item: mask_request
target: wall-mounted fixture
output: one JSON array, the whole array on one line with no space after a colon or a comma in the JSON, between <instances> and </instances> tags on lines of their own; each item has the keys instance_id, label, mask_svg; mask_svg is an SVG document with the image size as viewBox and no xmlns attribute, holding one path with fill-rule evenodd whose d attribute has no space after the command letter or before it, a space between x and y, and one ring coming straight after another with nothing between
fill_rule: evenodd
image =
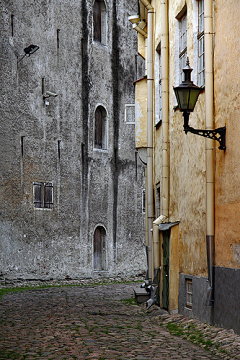
<instances>
[{"instance_id":1,"label":"wall-mounted fixture","mask_svg":"<svg viewBox=\"0 0 240 360\"><path fill-rule=\"evenodd\" d=\"M147 37L147 33L146 32L144 29L146 26L146 22L141 19L140 19L139 15L131 15L133 16L129 16L128 19L132 24L133 29L134 29L138 32L145 37Z\"/></svg>"},{"instance_id":2,"label":"wall-mounted fixture","mask_svg":"<svg viewBox=\"0 0 240 360\"><path fill-rule=\"evenodd\" d=\"M221 127L214 130L207 130L195 129L189 126L189 118L190 112L194 112L193 111L199 95L202 89L195 85L191 80L191 75L192 69L189 64L189 59L187 58L186 66L183 70L185 79L178 87L174 87L174 91L176 96L180 112L183 112L184 122L184 130L186 134L189 132L208 138L216 140L220 143L219 149L224 150L226 149L225 143L226 127Z\"/></svg>"},{"instance_id":3,"label":"wall-mounted fixture","mask_svg":"<svg viewBox=\"0 0 240 360\"><path fill-rule=\"evenodd\" d=\"M25 54L16 62L19 63L27 54L28 56L29 57L39 49L39 46L31 44L32 45L27 46L29 47L24 48L24 50Z\"/></svg>"},{"instance_id":4,"label":"wall-mounted fixture","mask_svg":"<svg viewBox=\"0 0 240 360\"><path fill-rule=\"evenodd\" d=\"M49 105L49 101L47 99L51 97L57 97L58 95L58 94L48 91L47 90L45 94L43 94L43 98L45 105Z\"/></svg>"}]
</instances>

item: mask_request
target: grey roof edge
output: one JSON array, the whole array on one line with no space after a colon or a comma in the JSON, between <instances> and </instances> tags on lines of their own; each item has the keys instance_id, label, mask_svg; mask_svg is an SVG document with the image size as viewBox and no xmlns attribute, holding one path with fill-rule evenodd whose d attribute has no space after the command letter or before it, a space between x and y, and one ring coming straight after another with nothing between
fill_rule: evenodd
<instances>
[{"instance_id":1,"label":"grey roof edge","mask_svg":"<svg viewBox=\"0 0 240 360\"><path fill-rule=\"evenodd\" d=\"M171 223L163 223L159 225L159 230L162 231L166 231L170 229L172 227L179 224L181 222L179 221Z\"/></svg>"}]
</instances>

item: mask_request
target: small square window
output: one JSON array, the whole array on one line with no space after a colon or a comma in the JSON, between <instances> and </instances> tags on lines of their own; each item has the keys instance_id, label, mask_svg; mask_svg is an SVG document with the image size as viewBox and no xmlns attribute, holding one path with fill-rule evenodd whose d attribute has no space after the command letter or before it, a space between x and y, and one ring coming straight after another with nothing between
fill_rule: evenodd
<instances>
[{"instance_id":1,"label":"small square window","mask_svg":"<svg viewBox=\"0 0 240 360\"><path fill-rule=\"evenodd\" d=\"M187 308L192 309L192 299L193 295L192 288L192 280L190 279L186 279L186 306Z\"/></svg>"},{"instance_id":2,"label":"small square window","mask_svg":"<svg viewBox=\"0 0 240 360\"><path fill-rule=\"evenodd\" d=\"M135 105L133 104L125 104L125 122L129 124L134 124L135 122Z\"/></svg>"},{"instance_id":3,"label":"small square window","mask_svg":"<svg viewBox=\"0 0 240 360\"><path fill-rule=\"evenodd\" d=\"M44 183L42 182L34 182L33 185L33 189L34 207L37 208L45 208L52 209L53 207L53 184L49 182Z\"/></svg>"}]
</instances>

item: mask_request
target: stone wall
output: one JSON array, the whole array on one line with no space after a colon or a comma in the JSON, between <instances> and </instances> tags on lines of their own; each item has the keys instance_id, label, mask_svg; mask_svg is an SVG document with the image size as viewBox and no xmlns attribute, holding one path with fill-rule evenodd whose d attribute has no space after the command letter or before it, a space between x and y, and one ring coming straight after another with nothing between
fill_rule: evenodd
<instances>
[{"instance_id":1,"label":"stone wall","mask_svg":"<svg viewBox=\"0 0 240 360\"><path fill-rule=\"evenodd\" d=\"M134 104L134 83L138 70L136 64L142 60L134 61L137 53L137 35L131 31L131 24L127 21L128 16L137 11L135 1L119 3L114 0L105 2L107 14L107 45L93 40L93 1L14 1L1 2L1 67L0 71L1 85L0 164L1 174L0 201L0 273L7 278L73 278L120 274L135 274L146 268L144 241L144 215L142 211L142 191L144 187L144 168L135 153L134 124L127 124L125 120L125 104ZM105 108L107 116L107 149L94 149L94 127L95 109L100 105ZM94 232L97 227L105 230L106 268L101 272L93 270ZM34 207L33 182L53 184L53 209ZM31 44L39 45L39 51L20 60L25 48ZM58 97L48 97L48 106L42 97L47 90L56 93Z\"/></svg>"}]
</instances>

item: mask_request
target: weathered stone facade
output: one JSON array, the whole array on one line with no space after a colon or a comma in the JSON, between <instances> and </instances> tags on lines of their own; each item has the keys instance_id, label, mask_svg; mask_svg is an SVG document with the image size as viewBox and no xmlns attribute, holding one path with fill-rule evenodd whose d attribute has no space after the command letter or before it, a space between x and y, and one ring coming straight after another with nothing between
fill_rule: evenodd
<instances>
[{"instance_id":1,"label":"weathered stone facade","mask_svg":"<svg viewBox=\"0 0 240 360\"><path fill-rule=\"evenodd\" d=\"M143 67L141 59L137 59L137 37L127 19L137 6L136 1L120 2L113 0L99 1L100 5L105 7L104 40L94 41L93 0L57 1L5 1L0 4L1 28L1 75L0 174L1 178L0 193L0 273L7 278L76 278L103 275L108 276L116 274L135 274L145 269L144 223L145 217L142 211L142 191L144 187L144 167L136 156L134 123L128 120L128 111L134 108L125 104L134 104L134 81ZM97 106L104 114L103 145L96 147L95 117ZM21 58L29 44L36 44L40 48L32 56ZM44 191L49 191L50 203L49 208L45 205ZM100 250L94 242L97 228L100 235ZM96 253L100 251L101 260L99 265ZM39 194L42 202L38 204L36 199ZM58 95L47 97L49 91ZM47 190L48 185L53 188Z\"/></svg>"}]
</instances>

